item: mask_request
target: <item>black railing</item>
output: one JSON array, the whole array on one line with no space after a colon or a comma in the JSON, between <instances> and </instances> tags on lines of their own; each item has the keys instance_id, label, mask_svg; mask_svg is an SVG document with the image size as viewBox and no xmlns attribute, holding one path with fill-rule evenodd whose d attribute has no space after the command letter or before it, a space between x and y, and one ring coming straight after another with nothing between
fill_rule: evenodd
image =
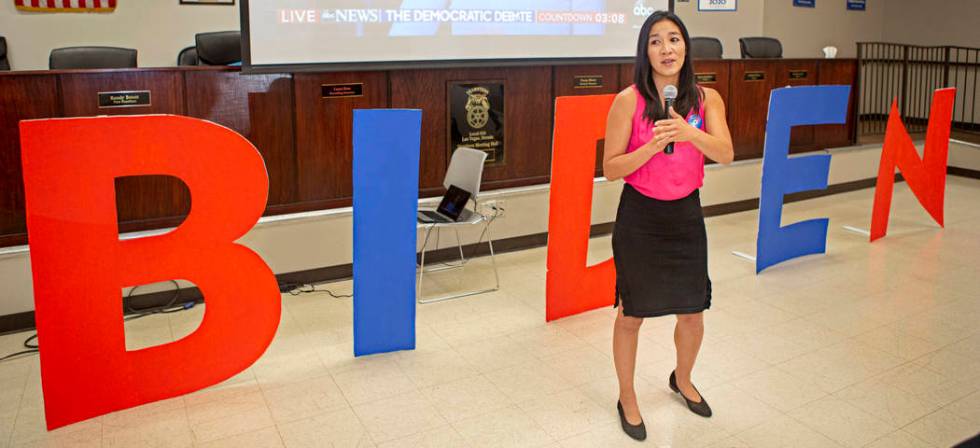
<instances>
[{"instance_id":1,"label":"black railing","mask_svg":"<svg viewBox=\"0 0 980 448\"><path fill-rule=\"evenodd\" d=\"M932 97L935 90L946 87L957 87L956 98L953 115L953 130L980 134L980 117L977 91L980 68L980 48L970 48L949 46L929 47L877 42L858 42L859 87L856 130L859 136L884 135L892 101L897 100L902 119L910 133L922 133L926 130Z\"/></svg>"}]
</instances>

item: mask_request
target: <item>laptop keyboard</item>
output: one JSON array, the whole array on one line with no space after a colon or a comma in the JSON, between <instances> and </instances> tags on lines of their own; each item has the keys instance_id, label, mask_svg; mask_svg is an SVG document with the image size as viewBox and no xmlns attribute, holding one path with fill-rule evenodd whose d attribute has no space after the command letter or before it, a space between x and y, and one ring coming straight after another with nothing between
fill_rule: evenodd
<instances>
[{"instance_id":1,"label":"laptop keyboard","mask_svg":"<svg viewBox=\"0 0 980 448\"><path fill-rule=\"evenodd\" d=\"M424 222L450 222L449 219L441 215L434 211L428 210L422 210L418 212L419 214L419 218Z\"/></svg>"}]
</instances>

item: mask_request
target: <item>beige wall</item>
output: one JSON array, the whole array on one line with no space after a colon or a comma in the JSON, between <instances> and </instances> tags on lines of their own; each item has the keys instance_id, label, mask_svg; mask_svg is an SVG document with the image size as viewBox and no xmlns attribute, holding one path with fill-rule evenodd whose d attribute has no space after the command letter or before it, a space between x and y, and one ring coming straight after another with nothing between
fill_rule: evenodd
<instances>
[{"instance_id":1,"label":"beige wall","mask_svg":"<svg viewBox=\"0 0 980 448\"><path fill-rule=\"evenodd\" d=\"M817 0L815 8L794 7L792 0L765 0L764 23L765 36L778 38L783 43L784 57L808 58L823 57L822 47L833 46L838 48L838 57L847 58L856 57L856 43L862 41L881 41L884 26L885 8L885 0L868 0L866 11L847 11L845 0Z\"/></svg>"},{"instance_id":2,"label":"beige wall","mask_svg":"<svg viewBox=\"0 0 980 448\"><path fill-rule=\"evenodd\" d=\"M13 70L43 70L48 68L48 56L51 49L68 46L91 45L117 46L138 49L138 66L146 67L175 65L178 52L183 48L194 44L194 35L199 32L233 30L239 29L238 7L209 5L180 5L177 0L128 0L119 2L115 12L98 14L86 13L26 13L15 10L14 1L4 0L0 2L0 34L7 38L9 58Z\"/></svg>"},{"instance_id":3,"label":"beige wall","mask_svg":"<svg viewBox=\"0 0 980 448\"><path fill-rule=\"evenodd\" d=\"M929 46L952 45L979 48L980 44L980 1L976 0L887 0L883 36L884 41Z\"/></svg>"},{"instance_id":4,"label":"beige wall","mask_svg":"<svg viewBox=\"0 0 980 448\"><path fill-rule=\"evenodd\" d=\"M739 0L736 12L699 12L697 6L697 0L692 0L687 3L675 2L675 12L685 23L691 35L695 37L700 36L719 38L722 42L724 50L724 58L740 58L738 39L742 37L764 36L763 21L764 4L763 0Z\"/></svg>"},{"instance_id":5,"label":"beige wall","mask_svg":"<svg viewBox=\"0 0 980 448\"><path fill-rule=\"evenodd\" d=\"M884 2L880 0L870 0L865 12L846 10L845 0L818 0L815 8L794 7L791 0L739 0L736 12L700 12L697 8L697 0L688 2L675 2L675 11L685 22L692 36L709 36L721 39L724 47L724 58L740 58L738 39L742 37L766 36L778 38L784 46L784 58L806 58L823 57L822 48L829 45L839 47L838 57L856 57L856 41L881 41L883 35L885 12Z\"/></svg>"}]
</instances>

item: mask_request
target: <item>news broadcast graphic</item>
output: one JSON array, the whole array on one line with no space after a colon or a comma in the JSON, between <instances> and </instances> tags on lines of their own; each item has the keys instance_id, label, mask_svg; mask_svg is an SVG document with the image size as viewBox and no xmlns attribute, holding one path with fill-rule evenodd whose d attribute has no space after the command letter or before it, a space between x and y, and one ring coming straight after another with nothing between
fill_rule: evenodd
<instances>
[{"instance_id":1,"label":"news broadcast graphic","mask_svg":"<svg viewBox=\"0 0 980 448\"><path fill-rule=\"evenodd\" d=\"M633 56L637 32L644 21L653 11L670 9L671 0L411 0L250 0L242 2L248 40L250 66L275 65L484 60L595 58L625 58Z\"/></svg>"}]
</instances>

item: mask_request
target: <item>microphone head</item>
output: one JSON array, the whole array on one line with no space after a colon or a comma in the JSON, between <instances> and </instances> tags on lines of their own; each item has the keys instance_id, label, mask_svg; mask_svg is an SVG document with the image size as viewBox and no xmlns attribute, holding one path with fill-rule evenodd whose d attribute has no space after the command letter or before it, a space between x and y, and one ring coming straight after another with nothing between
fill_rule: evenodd
<instances>
[{"instance_id":1,"label":"microphone head","mask_svg":"<svg viewBox=\"0 0 980 448\"><path fill-rule=\"evenodd\" d=\"M667 85L664 89L663 94L664 92L664 100L673 100L677 98L678 92L677 88L673 85Z\"/></svg>"}]
</instances>

